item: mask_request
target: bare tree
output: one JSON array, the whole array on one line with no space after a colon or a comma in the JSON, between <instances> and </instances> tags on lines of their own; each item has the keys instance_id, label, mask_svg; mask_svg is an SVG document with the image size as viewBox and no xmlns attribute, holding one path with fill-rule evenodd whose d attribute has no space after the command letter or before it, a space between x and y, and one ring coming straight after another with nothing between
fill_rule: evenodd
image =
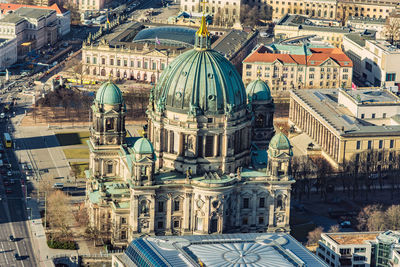
<instances>
[{"instance_id":1,"label":"bare tree","mask_svg":"<svg viewBox=\"0 0 400 267\"><path fill-rule=\"evenodd\" d=\"M52 229L56 231L57 235L58 233L61 238L70 238L70 230L71 220L72 216L71 207L69 203L69 198L63 191L57 190L50 194L47 198L47 207L48 220Z\"/></svg>"},{"instance_id":2,"label":"bare tree","mask_svg":"<svg viewBox=\"0 0 400 267\"><path fill-rule=\"evenodd\" d=\"M369 206L365 206L360 212L357 217L358 224L357 226L358 230L362 231L366 231L369 229L368 225L368 221L372 214L373 214L378 211L381 211L382 207L379 205L367 205Z\"/></svg>"},{"instance_id":3,"label":"bare tree","mask_svg":"<svg viewBox=\"0 0 400 267\"><path fill-rule=\"evenodd\" d=\"M400 40L400 17L393 15L395 16L390 16L386 19L386 23L384 31L386 37L391 44L394 44Z\"/></svg>"},{"instance_id":4,"label":"bare tree","mask_svg":"<svg viewBox=\"0 0 400 267\"><path fill-rule=\"evenodd\" d=\"M313 245L317 244L321 237L322 231L323 233L323 228L320 226L314 229L314 230L309 232L307 237L308 241L307 240L307 245Z\"/></svg>"},{"instance_id":5,"label":"bare tree","mask_svg":"<svg viewBox=\"0 0 400 267\"><path fill-rule=\"evenodd\" d=\"M334 225L332 225L329 230L328 232L331 233L335 233L340 231L340 228L338 224Z\"/></svg>"}]
</instances>

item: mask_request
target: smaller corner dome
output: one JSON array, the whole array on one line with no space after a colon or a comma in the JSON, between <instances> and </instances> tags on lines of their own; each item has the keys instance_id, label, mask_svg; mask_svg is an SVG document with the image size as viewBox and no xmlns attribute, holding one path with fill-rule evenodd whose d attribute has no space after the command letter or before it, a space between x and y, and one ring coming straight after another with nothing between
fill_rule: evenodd
<instances>
[{"instance_id":1,"label":"smaller corner dome","mask_svg":"<svg viewBox=\"0 0 400 267\"><path fill-rule=\"evenodd\" d=\"M151 142L146 138L142 137L135 142L133 148L134 152L138 154L153 154L154 151Z\"/></svg>"},{"instance_id":2,"label":"smaller corner dome","mask_svg":"<svg viewBox=\"0 0 400 267\"><path fill-rule=\"evenodd\" d=\"M264 101L272 100L270 88L269 87L265 82L260 79L257 79L248 84L246 88L246 93L249 98L251 97L253 100Z\"/></svg>"},{"instance_id":3,"label":"smaller corner dome","mask_svg":"<svg viewBox=\"0 0 400 267\"><path fill-rule=\"evenodd\" d=\"M274 135L269 144L269 147L275 149L280 150L284 150L291 149L291 147L289 139L281 132L280 132L275 135Z\"/></svg>"},{"instance_id":4,"label":"smaller corner dome","mask_svg":"<svg viewBox=\"0 0 400 267\"><path fill-rule=\"evenodd\" d=\"M113 83L109 81L104 83L103 83L97 91L95 100L99 103L102 104L107 104L114 105L121 104L123 103L123 99L121 90Z\"/></svg>"}]
</instances>

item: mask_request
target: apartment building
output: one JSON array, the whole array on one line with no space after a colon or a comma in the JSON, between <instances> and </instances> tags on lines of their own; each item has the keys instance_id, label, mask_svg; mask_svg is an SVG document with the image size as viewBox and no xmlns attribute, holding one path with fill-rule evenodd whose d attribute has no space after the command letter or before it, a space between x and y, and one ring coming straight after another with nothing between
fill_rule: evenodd
<instances>
[{"instance_id":1,"label":"apartment building","mask_svg":"<svg viewBox=\"0 0 400 267\"><path fill-rule=\"evenodd\" d=\"M273 44L269 46L261 45L248 56L244 59L242 77L246 84L259 77L268 84L274 96L284 96L288 97L290 89L303 89L341 87L347 88L351 87L352 67L352 62L340 49L329 47L322 47L310 45L295 45Z\"/></svg>"},{"instance_id":2,"label":"apartment building","mask_svg":"<svg viewBox=\"0 0 400 267\"><path fill-rule=\"evenodd\" d=\"M388 88L396 93L400 88L400 71L399 67L400 57L400 47L398 46L392 45L386 41L362 38L355 34L351 34L344 37L343 46L344 51L354 63L354 73L365 83L370 86L375 86Z\"/></svg>"},{"instance_id":3,"label":"apartment building","mask_svg":"<svg viewBox=\"0 0 400 267\"><path fill-rule=\"evenodd\" d=\"M375 265L373 252L375 241L380 232L347 232L339 233L322 233L319 245L316 251L317 256L324 260L329 265L333 267L344 267L348 266L357 267L369 267Z\"/></svg>"}]
</instances>

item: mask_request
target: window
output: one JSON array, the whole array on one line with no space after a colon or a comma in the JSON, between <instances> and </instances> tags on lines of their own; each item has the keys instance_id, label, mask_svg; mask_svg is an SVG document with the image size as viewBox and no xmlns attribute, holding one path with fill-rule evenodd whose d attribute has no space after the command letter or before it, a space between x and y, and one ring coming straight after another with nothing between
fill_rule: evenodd
<instances>
[{"instance_id":1,"label":"window","mask_svg":"<svg viewBox=\"0 0 400 267\"><path fill-rule=\"evenodd\" d=\"M127 67L128 63L128 61L126 59L122 62L124 62L124 66Z\"/></svg>"},{"instance_id":2,"label":"window","mask_svg":"<svg viewBox=\"0 0 400 267\"><path fill-rule=\"evenodd\" d=\"M365 256L354 255L353 260L356 261L365 261L366 257L365 259Z\"/></svg>"},{"instance_id":3,"label":"window","mask_svg":"<svg viewBox=\"0 0 400 267\"><path fill-rule=\"evenodd\" d=\"M121 239L123 240L127 239L126 231L121 231Z\"/></svg>"},{"instance_id":4,"label":"window","mask_svg":"<svg viewBox=\"0 0 400 267\"><path fill-rule=\"evenodd\" d=\"M126 218L125 217L121 217L121 224L126 224Z\"/></svg>"},{"instance_id":5,"label":"window","mask_svg":"<svg viewBox=\"0 0 400 267\"><path fill-rule=\"evenodd\" d=\"M179 211L180 209L180 201L179 200L175 200L174 203L174 211Z\"/></svg>"},{"instance_id":6,"label":"window","mask_svg":"<svg viewBox=\"0 0 400 267\"><path fill-rule=\"evenodd\" d=\"M396 79L396 73L387 73L386 76L386 81L395 81Z\"/></svg>"},{"instance_id":7,"label":"window","mask_svg":"<svg viewBox=\"0 0 400 267\"><path fill-rule=\"evenodd\" d=\"M341 248L340 250L340 254L343 255L349 255L351 253L351 249L349 248Z\"/></svg>"},{"instance_id":8,"label":"window","mask_svg":"<svg viewBox=\"0 0 400 267\"><path fill-rule=\"evenodd\" d=\"M343 77L344 80L347 80L348 78L348 74L344 74Z\"/></svg>"},{"instance_id":9,"label":"window","mask_svg":"<svg viewBox=\"0 0 400 267\"><path fill-rule=\"evenodd\" d=\"M163 227L163 221L158 221L157 227L158 229L162 229Z\"/></svg>"},{"instance_id":10,"label":"window","mask_svg":"<svg viewBox=\"0 0 400 267\"><path fill-rule=\"evenodd\" d=\"M372 147L372 142L370 139L368 142L368 149L371 149Z\"/></svg>"},{"instance_id":11,"label":"window","mask_svg":"<svg viewBox=\"0 0 400 267\"><path fill-rule=\"evenodd\" d=\"M361 141L357 141L356 148L356 149L360 149L361 147Z\"/></svg>"},{"instance_id":12,"label":"window","mask_svg":"<svg viewBox=\"0 0 400 267\"><path fill-rule=\"evenodd\" d=\"M386 113L383 113L382 117L385 118L386 118Z\"/></svg>"},{"instance_id":13,"label":"window","mask_svg":"<svg viewBox=\"0 0 400 267\"><path fill-rule=\"evenodd\" d=\"M251 69L253 67L249 64L246 64L246 69Z\"/></svg>"},{"instance_id":14,"label":"window","mask_svg":"<svg viewBox=\"0 0 400 267\"><path fill-rule=\"evenodd\" d=\"M175 228L179 228L180 222L176 220L175 222L174 220L173 227Z\"/></svg>"},{"instance_id":15,"label":"window","mask_svg":"<svg viewBox=\"0 0 400 267\"><path fill-rule=\"evenodd\" d=\"M259 201L259 206L260 208L264 208L265 206L265 198L260 198Z\"/></svg>"},{"instance_id":16,"label":"window","mask_svg":"<svg viewBox=\"0 0 400 267\"><path fill-rule=\"evenodd\" d=\"M110 59L110 65L114 65L114 59Z\"/></svg>"},{"instance_id":17,"label":"window","mask_svg":"<svg viewBox=\"0 0 400 267\"><path fill-rule=\"evenodd\" d=\"M108 163L107 166L107 172L108 174L112 174L113 172L113 164L112 163Z\"/></svg>"},{"instance_id":18,"label":"window","mask_svg":"<svg viewBox=\"0 0 400 267\"><path fill-rule=\"evenodd\" d=\"M365 63L365 67L370 73L372 70L372 65L368 62Z\"/></svg>"},{"instance_id":19,"label":"window","mask_svg":"<svg viewBox=\"0 0 400 267\"><path fill-rule=\"evenodd\" d=\"M373 113L372 112L371 118L375 118L375 115L377 114Z\"/></svg>"},{"instance_id":20,"label":"window","mask_svg":"<svg viewBox=\"0 0 400 267\"><path fill-rule=\"evenodd\" d=\"M247 209L248 207L249 209L249 198L243 198L243 208Z\"/></svg>"},{"instance_id":21,"label":"window","mask_svg":"<svg viewBox=\"0 0 400 267\"><path fill-rule=\"evenodd\" d=\"M264 224L264 217L259 217L258 220L258 224Z\"/></svg>"},{"instance_id":22,"label":"window","mask_svg":"<svg viewBox=\"0 0 400 267\"><path fill-rule=\"evenodd\" d=\"M158 201L158 212L164 212L164 202L162 201Z\"/></svg>"},{"instance_id":23,"label":"window","mask_svg":"<svg viewBox=\"0 0 400 267\"><path fill-rule=\"evenodd\" d=\"M343 71L344 73L348 73L348 68L344 68Z\"/></svg>"},{"instance_id":24,"label":"window","mask_svg":"<svg viewBox=\"0 0 400 267\"><path fill-rule=\"evenodd\" d=\"M249 224L248 223L248 219L247 218L243 218L242 220L242 224L245 225Z\"/></svg>"},{"instance_id":25,"label":"window","mask_svg":"<svg viewBox=\"0 0 400 267\"><path fill-rule=\"evenodd\" d=\"M314 74L309 74L309 78L312 79L314 78Z\"/></svg>"},{"instance_id":26,"label":"window","mask_svg":"<svg viewBox=\"0 0 400 267\"><path fill-rule=\"evenodd\" d=\"M106 129L107 131L115 129L114 128L114 119L112 118L107 118L106 121Z\"/></svg>"},{"instance_id":27,"label":"window","mask_svg":"<svg viewBox=\"0 0 400 267\"><path fill-rule=\"evenodd\" d=\"M105 65L105 58L102 58L101 61L102 65Z\"/></svg>"},{"instance_id":28,"label":"window","mask_svg":"<svg viewBox=\"0 0 400 267\"><path fill-rule=\"evenodd\" d=\"M365 118L365 114L361 114L361 118L364 119Z\"/></svg>"},{"instance_id":29,"label":"window","mask_svg":"<svg viewBox=\"0 0 400 267\"><path fill-rule=\"evenodd\" d=\"M390 148L393 148L394 146L394 140L390 140Z\"/></svg>"},{"instance_id":30,"label":"window","mask_svg":"<svg viewBox=\"0 0 400 267\"><path fill-rule=\"evenodd\" d=\"M379 140L379 149L382 149L383 147L383 140Z\"/></svg>"},{"instance_id":31,"label":"window","mask_svg":"<svg viewBox=\"0 0 400 267\"><path fill-rule=\"evenodd\" d=\"M252 75L251 72L247 71L249 72L246 72L246 76L251 76Z\"/></svg>"},{"instance_id":32,"label":"window","mask_svg":"<svg viewBox=\"0 0 400 267\"><path fill-rule=\"evenodd\" d=\"M90 64L90 57L87 57L86 59L86 63L89 64Z\"/></svg>"},{"instance_id":33,"label":"window","mask_svg":"<svg viewBox=\"0 0 400 267\"><path fill-rule=\"evenodd\" d=\"M93 57L93 64L97 64L97 58L95 57Z\"/></svg>"},{"instance_id":34,"label":"window","mask_svg":"<svg viewBox=\"0 0 400 267\"><path fill-rule=\"evenodd\" d=\"M119 59L117 59L117 66L120 66L121 64L121 60Z\"/></svg>"}]
</instances>

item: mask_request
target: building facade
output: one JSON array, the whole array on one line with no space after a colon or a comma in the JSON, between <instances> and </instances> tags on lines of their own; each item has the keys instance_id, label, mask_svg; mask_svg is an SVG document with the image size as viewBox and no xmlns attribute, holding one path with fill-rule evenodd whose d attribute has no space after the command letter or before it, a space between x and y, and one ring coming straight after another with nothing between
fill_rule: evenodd
<instances>
[{"instance_id":1,"label":"building facade","mask_svg":"<svg viewBox=\"0 0 400 267\"><path fill-rule=\"evenodd\" d=\"M56 11L58 30L58 36L63 36L69 33L70 32L70 28L71 20L70 11L64 9L56 4L54 4L50 6L38 6L32 5L16 4L4 3L0 3L0 14L5 15L14 11L22 7L23 7L46 10L54 10Z\"/></svg>"},{"instance_id":2,"label":"building facade","mask_svg":"<svg viewBox=\"0 0 400 267\"><path fill-rule=\"evenodd\" d=\"M112 1L110 0L66 0L74 6L81 11L99 11L105 8L107 4L108 4Z\"/></svg>"},{"instance_id":3,"label":"building facade","mask_svg":"<svg viewBox=\"0 0 400 267\"><path fill-rule=\"evenodd\" d=\"M296 130L305 133L313 139L316 145L320 146L322 155L336 167L342 166L350 162L355 166L360 167L360 162L371 161L369 172L378 172L385 169L391 169L394 159L400 148L400 126L398 116L400 109L400 99L394 94L387 90L382 89L378 90L365 89L361 90L331 89L323 89L321 90L294 90L290 92L289 123L295 126Z\"/></svg>"},{"instance_id":4,"label":"building facade","mask_svg":"<svg viewBox=\"0 0 400 267\"><path fill-rule=\"evenodd\" d=\"M0 38L9 39L17 38L17 49L18 57L23 57L25 54L33 49L39 49L45 45L50 44L54 44L58 38L58 30L56 12L55 10L46 10L34 8L22 7L9 14L7 14L0 19Z\"/></svg>"},{"instance_id":5,"label":"building facade","mask_svg":"<svg viewBox=\"0 0 400 267\"><path fill-rule=\"evenodd\" d=\"M288 97L290 89L306 89L336 87L341 86L345 88L351 87L352 73L352 62L339 48L323 47L323 48L304 45L295 45L273 44L269 46L261 45L243 60L243 67L242 78L245 83L255 80L258 76L267 83L272 90L272 95L277 96Z\"/></svg>"},{"instance_id":6,"label":"building facade","mask_svg":"<svg viewBox=\"0 0 400 267\"><path fill-rule=\"evenodd\" d=\"M372 266L381 267L396 267L400 266L400 261L399 252L400 248L399 244L400 240L400 232L389 230L384 232L360 232L322 233L316 253L318 257L322 259L331 266L335 267L344 266L363 266L368 267Z\"/></svg>"},{"instance_id":7,"label":"building facade","mask_svg":"<svg viewBox=\"0 0 400 267\"><path fill-rule=\"evenodd\" d=\"M376 245L376 239L380 232L349 232L345 233L322 233L319 245L316 251L317 256L324 260L328 264L333 267L348 266L362 266L366 267L375 266L375 261L376 261L374 253Z\"/></svg>"},{"instance_id":8,"label":"building facade","mask_svg":"<svg viewBox=\"0 0 400 267\"><path fill-rule=\"evenodd\" d=\"M204 11L207 13L210 13L216 16L220 17L220 22L222 25L240 23L240 11L243 0L227 0L221 1L211 0L213 1L208 1ZM181 10L191 13L199 13L203 12L203 5L201 0L180 0L180 6Z\"/></svg>"},{"instance_id":9,"label":"building facade","mask_svg":"<svg viewBox=\"0 0 400 267\"><path fill-rule=\"evenodd\" d=\"M400 70L398 67L398 63L400 59L400 48L389 43L383 40L374 40L360 39L358 36L350 35L344 38L343 47L345 52L355 63L354 71L361 80L371 86L385 87L395 92L399 91L400 87Z\"/></svg>"},{"instance_id":10,"label":"building facade","mask_svg":"<svg viewBox=\"0 0 400 267\"><path fill-rule=\"evenodd\" d=\"M135 237L145 234L154 235L176 235L236 232L268 232L285 231L289 230L290 188L293 182L289 173L289 169L292 152L289 140L280 132L269 141L268 159L262 159L263 169L246 168L251 165L252 154L257 148L251 146L254 114L263 110L273 111L273 103L269 92L249 90L248 96L239 75L232 64L219 53L210 49L210 36L203 17L201 26L195 36L195 47L176 58L163 72L156 86L152 89L149 100L147 138L126 138L125 121L126 110L121 91L111 82L104 83L97 93L92 109L91 137L88 142L90 150L90 168L87 172L87 203L91 225L103 232L114 245L125 246ZM257 133L269 137L272 133L272 116L261 115ZM253 106L250 100L261 94L258 104ZM269 90L265 85L257 87L261 90Z\"/></svg>"},{"instance_id":11,"label":"building facade","mask_svg":"<svg viewBox=\"0 0 400 267\"><path fill-rule=\"evenodd\" d=\"M7 67L12 65L17 62L18 58L17 53L17 41L16 37L11 39L4 39L0 40L0 70L5 70Z\"/></svg>"},{"instance_id":12,"label":"building facade","mask_svg":"<svg viewBox=\"0 0 400 267\"><path fill-rule=\"evenodd\" d=\"M145 28L139 23L132 23L132 25L123 30L121 34L113 39L105 37L101 41L90 44L83 44L82 51L82 61L85 77L89 79L94 79L107 80L109 76L118 79L128 79L142 81L155 84L159 79L163 70L177 57L194 46L194 40L193 36L196 30L186 27L172 27L168 26L153 28ZM213 49L225 56L235 66L237 70L241 70L242 65L242 61L249 51L255 46L256 42L257 31L251 31L247 32L238 30L232 30L219 37L212 45Z\"/></svg>"}]
</instances>

